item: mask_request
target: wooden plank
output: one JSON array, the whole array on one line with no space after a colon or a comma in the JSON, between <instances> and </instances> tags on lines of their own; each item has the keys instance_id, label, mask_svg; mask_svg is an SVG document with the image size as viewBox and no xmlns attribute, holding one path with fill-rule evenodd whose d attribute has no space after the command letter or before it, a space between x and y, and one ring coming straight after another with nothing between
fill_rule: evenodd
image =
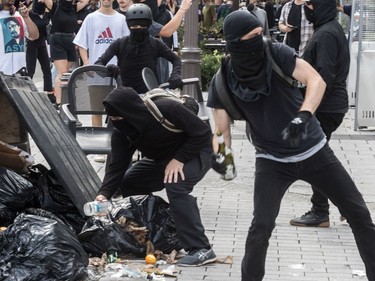
<instances>
[{"instance_id":1,"label":"wooden plank","mask_svg":"<svg viewBox=\"0 0 375 281\"><path fill-rule=\"evenodd\" d=\"M31 80L27 77L2 75L0 72L0 86L8 97L20 118L25 124L27 129L46 160L73 202L83 215L83 207L84 203L94 200L101 183L100 179L85 155L74 137L65 125L56 110L52 105L46 95L39 92Z\"/></svg>"}]
</instances>

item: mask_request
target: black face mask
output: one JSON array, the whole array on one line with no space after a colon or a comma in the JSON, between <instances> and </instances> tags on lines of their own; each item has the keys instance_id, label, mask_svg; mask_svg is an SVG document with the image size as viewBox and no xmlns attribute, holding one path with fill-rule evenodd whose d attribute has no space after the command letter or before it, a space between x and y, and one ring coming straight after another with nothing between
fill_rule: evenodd
<instances>
[{"instance_id":1,"label":"black face mask","mask_svg":"<svg viewBox=\"0 0 375 281\"><path fill-rule=\"evenodd\" d=\"M310 9L307 5L304 5L304 9L306 18L310 23L314 23L314 18L315 20L314 14L314 10Z\"/></svg>"},{"instance_id":2,"label":"black face mask","mask_svg":"<svg viewBox=\"0 0 375 281\"><path fill-rule=\"evenodd\" d=\"M149 36L148 29L146 28L144 29L130 29L130 39L136 43L140 43L144 41Z\"/></svg>"},{"instance_id":3,"label":"black face mask","mask_svg":"<svg viewBox=\"0 0 375 281\"><path fill-rule=\"evenodd\" d=\"M228 47L229 53L231 54L231 58L233 71L234 76L243 84L252 89L258 89L263 87L265 83L266 77L266 71L264 53L264 47L263 38L261 34L251 39L232 43Z\"/></svg>"},{"instance_id":4,"label":"black face mask","mask_svg":"<svg viewBox=\"0 0 375 281\"><path fill-rule=\"evenodd\" d=\"M127 136L128 136L131 141L135 141L138 138L139 134L137 130L130 124L124 119L120 120L112 120L113 127L115 128L122 133L123 133Z\"/></svg>"}]
</instances>

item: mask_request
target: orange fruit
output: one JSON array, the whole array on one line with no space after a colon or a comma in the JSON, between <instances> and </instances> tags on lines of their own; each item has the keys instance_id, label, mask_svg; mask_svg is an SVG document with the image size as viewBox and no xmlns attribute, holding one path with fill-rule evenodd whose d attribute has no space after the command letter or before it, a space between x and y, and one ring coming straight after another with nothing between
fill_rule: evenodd
<instances>
[{"instance_id":1,"label":"orange fruit","mask_svg":"<svg viewBox=\"0 0 375 281\"><path fill-rule=\"evenodd\" d=\"M147 264L155 264L156 262L156 257L152 254L148 254L145 258L146 265Z\"/></svg>"}]
</instances>

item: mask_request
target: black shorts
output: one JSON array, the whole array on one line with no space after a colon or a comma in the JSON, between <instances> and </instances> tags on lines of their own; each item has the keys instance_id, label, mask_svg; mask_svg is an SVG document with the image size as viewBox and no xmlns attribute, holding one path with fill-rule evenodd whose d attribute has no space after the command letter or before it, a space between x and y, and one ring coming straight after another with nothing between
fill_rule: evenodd
<instances>
[{"instance_id":1,"label":"black shorts","mask_svg":"<svg viewBox=\"0 0 375 281\"><path fill-rule=\"evenodd\" d=\"M53 33L50 37L50 47L51 59L52 61L57 60L66 60L70 62L74 62L78 59L77 58L75 47L75 44L73 44L74 37L74 33Z\"/></svg>"}]
</instances>

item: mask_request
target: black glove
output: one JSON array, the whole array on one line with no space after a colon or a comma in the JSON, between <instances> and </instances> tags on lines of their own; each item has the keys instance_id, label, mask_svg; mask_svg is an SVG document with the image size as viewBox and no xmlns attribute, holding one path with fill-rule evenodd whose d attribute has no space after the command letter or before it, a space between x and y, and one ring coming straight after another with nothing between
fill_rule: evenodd
<instances>
[{"instance_id":1,"label":"black glove","mask_svg":"<svg viewBox=\"0 0 375 281\"><path fill-rule=\"evenodd\" d=\"M308 111L300 111L297 115L288 125L282 132L282 136L283 140L289 140L291 145L294 146L298 146L302 138L302 140L303 140L307 138L307 126L309 122L312 117L312 113Z\"/></svg>"},{"instance_id":2,"label":"black glove","mask_svg":"<svg viewBox=\"0 0 375 281\"><path fill-rule=\"evenodd\" d=\"M170 86L169 87L170 89L174 89L178 88L182 90L183 86L183 82L181 78L179 77L170 77L170 80L169 78L168 82Z\"/></svg>"},{"instance_id":3,"label":"black glove","mask_svg":"<svg viewBox=\"0 0 375 281\"><path fill-rule=\"evenodd\" d=\"M106 66L107 69L109 73L112 77L117 78L117 76L118 76L120 72L120 68L116 65L112 64L110 64Z\"/></svg>"},{"instance_id":4,"label":"black glove","mask_svg":"<svg viewBox=\"0 0 375 281\"><path fill-rule=\"evenodd\" d=\"M224 162L224 161L223 157L225 156L219 154L213 153L211 156L211 165L212 169L219 173L219 174L224 175L226 172L226 168L227 168Z\"/></svg>"}]
</instances>

